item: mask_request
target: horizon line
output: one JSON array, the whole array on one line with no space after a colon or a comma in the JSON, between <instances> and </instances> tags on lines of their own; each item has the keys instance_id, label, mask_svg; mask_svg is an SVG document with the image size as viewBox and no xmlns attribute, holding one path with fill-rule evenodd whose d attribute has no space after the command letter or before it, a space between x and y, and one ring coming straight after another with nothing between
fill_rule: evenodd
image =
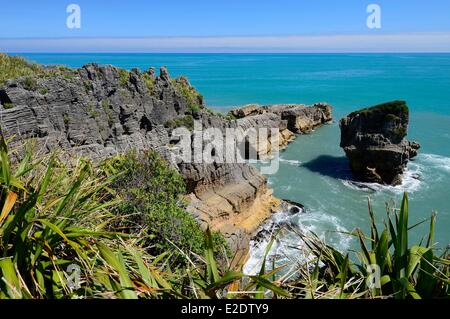
<instances>
[{"instance_id":1,"label":"horizon line","mask_svg":"<svg viewBox=\"0 0 450 319\"><path fill-rule=\"evenodd\" d=\"M450 52L450 32L423 32L421 33L400 33L386 34L382 33L362 34L303 35L273 36L222 36L214 37L208 36L197 37L193 36L175 37L88 37L24 38L0 38L0 52L42 53L66 53L70 52L85 53L211 53L446 53Z\"/></svg>"}]
</instances>

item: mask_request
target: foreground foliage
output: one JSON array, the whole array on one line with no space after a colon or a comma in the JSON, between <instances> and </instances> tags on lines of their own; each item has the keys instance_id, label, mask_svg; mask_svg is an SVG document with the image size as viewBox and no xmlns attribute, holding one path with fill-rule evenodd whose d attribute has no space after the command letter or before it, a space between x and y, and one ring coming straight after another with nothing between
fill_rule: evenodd
<instances>
[{"instance_id":1,"label":"foreground foliage","mask_svg":"<svg viewBox=\"0 0 450 319\"><path fill-rule=\"evenodd\" d=\"M359 242L359 250L355 251L358 261L353 263L348 253L344 254L326 244L313 234L298 234L316 258L296 270L300 275L299 280L289 285L294 292L301 297L308 298L389 298L404 299L437 298L450 296L450 254L448 249L440 253L433 240L436 221L436 215L433 213L430 219L429 231L426 241L417 245L409 246L409 231L419 225L409 226L408 221L409 213L407 193L405 194L400 209L387 208L387 218L383 223L383 229L377 227L373 211L369 200L369 213L371 225L371 233L369 237L358 229L350 235L355 236Z\"/></svg>"},{"instance_id":2,"label":"foreground foliage","mask_svg":"<svg viewBox=\"0 0 450 319\"><path fill-rule=\"evenodd\" d=\"M182 200L182 196L185 192L185 185L182 177L176 170L172 168L154 151L136 152L131 152L108 159L101 165L108 176L116 176L110 186L122 200L116 205L113 212L119 216L118 223L114 224L114 229L124 229L136 233L140 233L145 240L145 244L151 252L158 254L168 250L174 250L174 242L178 249L184 252L190 252L201 255L204 250L204 233L192 215L185 210L186 203ZM218 233L211 233L216 247L225 245L224 239ZM177 260L184 259L182 255Z\"/></svg>"},{"instance_id":3,"label":"foreground foliage","mask_svg":"<svg viewBox=\"0 0 450 319\"><path fill-rule=\"evenodd\" d=\"M278 284L270 281L264 274L260 276L248 276L219 265L213 235L208 229L204 239L195 238L202 243L201 255L194 253L185 246L183 251L173 242L171 248L157 255L148 246L148 241L152 236L167 239L155 228L149 227L149 232L136 232L128 215L117 214L117 209L122 209L124 200L114 188L122 184L120 177L130 173L128 169L111 173L111 168L131 165L134 171L133 165L152 165L161 172L153 172L155 180L146 182L149 187L163 186L168 193L150 195L151 199L143 203L145 208L158 206L158 200L168 200L163 207L174 209L175 197L181 184L175 176L150 155L145 159L157 162L152 164L123 162L119 165L101 166L97 167L82 159L71 162L69 168L53 157L47 157L36 160L31 148L27 149L20 162L12 164L10 160L10 153L4 140L0 137L0 199L0 298L223 298L227 296L230 285L237 280L244 282L246 291L254 289L282 296L289 296ZM184 266L174 266L173 254L181 255L187 261ZM139 191L130 186L128 194L134 195L132 191ZM141 200L140 193L131 201ZM155 221L163 222L160 215ZM162 186L157 181L167 183Z\"/></svg>"},{"instance_id":4,"label":"foreground foliage","mask_svg":"<svg viewBox=\"0 0 450 319\"><path fill-rule=\"evenodd\" d=\"M406 193L400 209L389 208L381 230L377 225L370 203L369 208L371 231L369 237L358 230L351 234L360 242L356 260L326 244L313 234L299 234L313 258L294 268L289 274L278 275L286 265L270 270L265 263L276 235L270 241L259 272L255 275L245 275L238 269L232 269L228 254L223 252L224 239L208 230L204 234L191 216L184 209L184 204L180 196L184 190L183 181L176 171L169 168L155 152L131 153L112 158L97 166L86 160L80 159L70 161L68 166L59 161L55 155L37 159L31 147L26 148L19 161L10 162L11 154L4 139L0 138L0 298L260 298L440 298L449 296L450 260L448 250L439 252L434 243L435 215L431 215L428 236L418 245L409 246L408 233L417 225L409 226L408 198Z\"/></svg>"}]
</instances>

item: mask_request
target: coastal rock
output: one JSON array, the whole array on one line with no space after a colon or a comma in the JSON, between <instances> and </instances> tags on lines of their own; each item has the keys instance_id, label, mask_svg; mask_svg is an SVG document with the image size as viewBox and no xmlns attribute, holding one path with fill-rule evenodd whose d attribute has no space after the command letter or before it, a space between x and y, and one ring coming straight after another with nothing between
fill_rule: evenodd
<instances>
[{"instance_id":1,"label":"coastal rock","mask_svg":"<svg viewBox=\"0 0 450 319\"><path fill-rule=\"evenodd\" d=\"M309 106L296 104L284 104L265 106L269 112L280 115L282 119L287 121L287 126L289 130L295 133L309 133L319 126L332 121L332 106L326 103L317 103Z\"/></svg>"},{"instance_id":2,"label":"coastal rock","mask_svg":"<svg viewBox=\"0 0 450 319\"><path fill-rule=\"evenodd\" d=\"M250 104L243 107L234 109L230 111L231 115L238 119L246 117L253 115L256 115L261 114L265 112L264 108L262 108L257 104Z\"/></svg>"},{"instance_id":3,"label":"coastal rock","mask_svg":"<svg viewBox=\"0 0 450 319\"><path fill-rule=\"evenodd\" d=\"M274 128L278 128L279 137L277 145L272 145L271 139L265 140L259 140L257 145L249 145L256 150L259 159L263 159L272 153L275 146L280 150L285 148L289 143L295 139L295 134L306 134L311 132L316 128L332 121L332 106L326 103L317 103L312 105L296 104L280 104L260 106L255 104L248 105L242 108L231 110L229 114L239 119L232 122L231 126L239 127L245 130L252 128L258 129L263 128L269 129Z\"/></svg>"},{"instance_id":4,"label":"coastal rock","mask_svg":"<svg viewBox=\"0 0 450 319\"><path fill-rule=\"evenodd\" d=\"M24 141L34 140L38 152L50 152L61 149L63 154L75 154L97 160L133 149L140 150L152 149L158 152L182 174L192 201L189 209L201 222L210 224L213 229L220 231L227 236L231 246L237 249L246 249L252 233L270 213L274 199L267 185L267 180L257 169L244 163L229 164L216 161L210 164L174 161L172 156L174 147L171 132L178 126L191 125L195 117L205 128L214 127L223 131L232 124L223 117L205 110L202 98L185 78L171 78L166 68L161 68L160 75L156 75L153 68L143 73L134 68L131 72L108 65L99 65L92 63L77 69L48 68L48 76L31 76L8 81L0 90L0 120L1 134L10 139L9 146L19 153Z\"/></svg>"},{"instance_id":5,"label":"coastal rock","mask_svg":"<svg viewBox=\"0 0 450 319\"><path fill-rule=\"evenodd\" d=\"M200 133L195 130L194 120L205 128L218 128L224 135L228 127L245 131L251 128L274 128L279 131L281 138L278 146L284 147L295 137L288 127L288 120L268 107L247 107L246 111L237 114L240 119L231 120L207 110L202 97L190 84L186 78L172 78L165 67L161 68L158 76L153 68L142 73L137 69L128 71L111 66L92 63L75 70L62 67L47 67L45 77L41 74L13 79L0 86L0 120L1 134L10 140L9 145L19 155L24 141L33 140L38 152L50 152L60 149L62 154L73 154L98 160L133 149L138 150L155 150L180 172L186 182L190 204L188 209L202 225L208 224L213 229L221 232L227 237L231 247L244 257L250 240L258 228L280 204L267 186L267 179L255 168L245 163L226 163L217 159L210 164L176 160L173 156L178 142L172 135L173 130L184 125L190 130L191 138ZM315 106L297 116L304 117L310 128L320 125L325 117L319 107ZM258 151L258 157L269 154L274 146L267 139L265 151L260 145L253 145Z\"/></svg>"},{"instance_id":6,"label":"coastal rock","mask_svg":"<svg viewBox=\"0 0 450 319\"><path fill-rule=\"evenodd\" d=\"M340 145L344 150L349 160L351 170L355 178L361 181L393 185L397 185L401 183L401 176L405 169L408 161L417 155L417 152L420 147L419 143L407 141L406 138L409 121L409 109L404 101L394 101L364 109L352 113L340 120L341 136L341 141Z\"/></svg>"}]
</instances>

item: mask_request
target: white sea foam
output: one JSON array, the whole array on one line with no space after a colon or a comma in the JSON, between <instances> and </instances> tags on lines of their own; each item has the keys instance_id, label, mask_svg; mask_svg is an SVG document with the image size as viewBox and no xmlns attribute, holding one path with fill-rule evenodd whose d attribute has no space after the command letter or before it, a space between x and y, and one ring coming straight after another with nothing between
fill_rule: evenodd
<instances>
[{"instance_id":1,"label":"white sea foam","mask_svg":"<svg viewBox=\"0 0 450 319\"><path fill-rule=\"evenodd\" d=\"M420 154L418 158L427 165L445 172L450 172L450 158L434 154Z\"/></svg>"},{"instance_id":2,"label":"white sea foam","mask_svg":"<svg viewBox=\"0 0 450 319\"><path fill-rule=\"evenodd\" d=\"M287 212L279 212L273 215L268 223L261 228L263 234L263 238L256 241L252 241L250 245L250 256L243 268L244 273L249 274L254 274L258 273L261 267L266 249L272 235L276 231L281 227L282 229L275 240L267 257L267 263L266 267L270 269L274 259L276 267L286 265L283 271L284 274L288 273L292 268L311 260L313 256L300 238L298 233L308 234L309 233L315 233L320 238L330 244L342 251L349 248L351 237L339 232L347 232L337 217L318 211L291 215Z\"/></svg>"},{"instance_id":3,"label":"white sea foam","mask_svg":"<svg viewBox=\"0 0 450 319\"><path fill-rule=\"evenodd\" d=\"M359 190L377 192L388 192L396 194L400 194L404 192L413 193L425 187L428 187L429 182L438 180L442 178L442 174L450 173L450 158L434 154L419 154L415 160L408 163L408 166L403 176L402 184L397 186L383 185L372 183L365 183L346 180L342 180L342 183L347 187L355 190Z\"/></svg>"},{"instance_id":4,"label":"white sea foam","mask_svg":"<svg viewBox=\"0 0 450 319\"><path fill-rule=\"evenodd\" d=\"M394 186L388 185L383 185L376 183L370 183L360 182L349 180L340 180L344 185L349 188L360 191L373 192L389 192L395 194L401 194L405 192L413 193L419 190L423 185L423 172L424 168L422 164L410 162L402 177L402 184Z\"/></svg>"},{"instance_id":5,"label":"white sea foam","mask_svg":"<svg viewBox=\"0 0 450 319\"><path fill-rule=\"evenodd\" d=\"M300 166L301 164L301 162L297 160L288 160L281 157L279 158L280 162L288 164L294 166Z\"/></svg>"}]
</instances>

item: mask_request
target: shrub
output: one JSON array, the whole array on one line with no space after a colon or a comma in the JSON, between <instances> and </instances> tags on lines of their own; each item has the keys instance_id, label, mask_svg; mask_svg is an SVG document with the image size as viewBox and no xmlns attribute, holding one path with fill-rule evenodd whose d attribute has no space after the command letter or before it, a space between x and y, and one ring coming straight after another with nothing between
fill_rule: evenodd
<instances>
[{"instance_id":1,"label":"shrub","mask_svg":"<svg viewBox=\"0 0 450 319\"><path fill-rule=\"evenodd\" d=\"M7 54L0 53L0 86L4 84L7 80L11 79L15 79L19 77L26 76L42 75L44 73L44 69L38 64L31 63L20 57L5 55Z\"/></svg>"},{"instance_id":2,"label":"shrub","mask_svg":"<svg viewBox=\"0 0 450 319\"><path fill-rule=\"evenodd\" d=\"M93 91L93 85L91 81L89 81L85 80L84 82L83 80L84 89L85 87L86 92Z\"/></svg>"},{"instance_id":3,"label":"shrub","mask_svg":"<svg viewBox=\"0 0 450 319\"><path fill-rule=\"evenodd\" d=\"M37 81L35 78L28 76L29 77L25 77L22 82L23 87L27 90L35 91L38 87Z\"/></svg>"},{"instance_id":4,"label":"shrub","mask_svg":"<svg viewBox=\"0 0 450 319\"><path fill-rule=\"evenodd\" d=\"M15 107L16 106L12 103L6 102L8 103L4 103L3 105L4 109L11 109Z\"/></svg>"},{"instance_id":5,"label":"shrub","mask_svg":"<svg viewBox=\"0 0 450 319\"><path fill-rule=\"evenodd\" d=\"M128 81L130 76L128 71L120 68L119 70L118 68L119 78L119 85L122 87L126 86L126 85Z\"/></svg>"},{"instance_id":6,"label":"shrub","mask_svg":"<svg viewBox=\"0 0 450 319\"><path fill-rule=\"evenodd\" d=\"M353 112L349 115L350 117L354 116L358 114L365 116L369 116L373 114L380 113L391 112L389 113L394 114L398 117L406 115L406 117L409 113L409 109L405 101L397 100L398 101L393 101L366 108Z\"/></svg>"},{"instance_id":7,"label":"shrub","mask_svg":"<svg viewBox=\"0 0 450 319\"><path fill-rule=\"evenodd\" d=\"M110 126L114 123L114 119L113 114L110 107L109 101L108 99L104 99L103 101L102 99L101 105L104 111L107 116L108 120L108 125Z\"/></svg>"},{"instance_id":8,"label":"shrub","mask_svg":"<svg viewBox=\"0 0 450 319\"><path fill-rule=\"evenodd\" d=\"M186 115L182 117L170 120L169 120L163 125L167 128L174 129L180 127L184 127L191 131L194 129L194 119L192 115Z\"/></svg>"},{"instance_id":9,"label":"shrub","mask_svg":"<svg viewBox=\"0 0 450 319\"><path fill-rule=\"evenodd\" d=\"M195 111L199 111L202 107L203 101L203 96L194 89L188 82L187 78L183 77L176 78L178 79L173 79L172 82L176 89L179 94L184 97L186 101L188 106L188 110L191 114Z\"/></svg>"},{"instance_id":10,"label":"shrub","mask_svg":"<svg viewBox=\"0 0 450 319\"><path fill-rule=\"evenodd\" d=\"M138 153L134 151L107 161L107 165L122 173L112 184L112 188L116 190L122 200L115 212L121 216L126 216L126 228L135 228L134 232L145 232L148 236L148 245L152 247L153 252L157 254L166 251L171 251L175 249L174 244L181 250L185 252L191 251L198 254L202 253L204 248L203 233L200 226L190 213L186 211L181 197L185 191L185 185L183 179L176 170L168 166L166 162L154 151L149 151ZM224 241L215 233L214 237L217 242L223 245Z\"/></svg>"},{"instance_id":11,"label":"shrub","mask_svg":"<svg viewBox=\"0 0 450 319\"><path fill-rule=\"evenodd\" d=\"M64 114L63 119L65 125L71 124L70 123L70 118L68 114Z\"/></svg>"},{"instance_id":12,"label":"shrub","mask_svg":"<svg viewBox=\"0 0 450 319\"><path fill-rule=\"evenodd\" d=\"M145 73L143 74L144 82L147 88L150 95L152 95L154 92L155 79L149 74L147 73Z\"/></svg>"}]
</instances>

